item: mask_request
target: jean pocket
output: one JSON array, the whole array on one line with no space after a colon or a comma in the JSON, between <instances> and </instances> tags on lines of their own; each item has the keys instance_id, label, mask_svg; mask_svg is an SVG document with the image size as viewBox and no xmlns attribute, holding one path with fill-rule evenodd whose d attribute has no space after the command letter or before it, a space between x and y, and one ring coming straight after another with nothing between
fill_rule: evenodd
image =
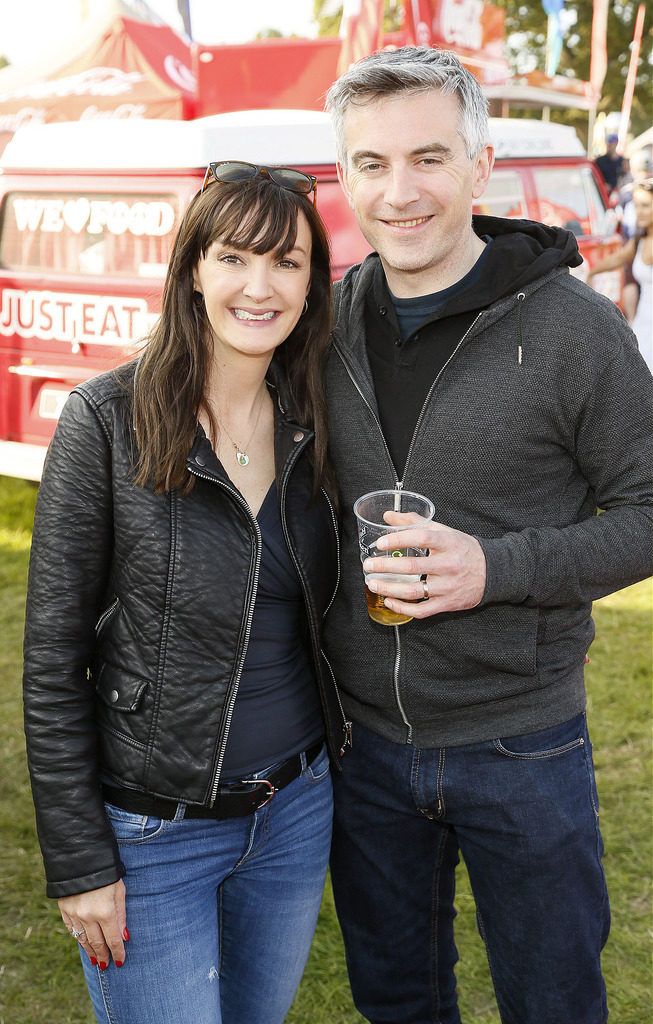
<instances>
[{"instance_id":1,"label":"jean pocket","mask_svg":"<svg viewBox=\"0 0 653 1024\"><path fill-rule=\"evenodd\" d=\"M585 714L581 714L566 722L538 732L504 738L498 738L493 741L496 751L503 756L526 760L536 760L556 757L575 749L585 747Z\"/></svg>"},{"instance_id":2,"label":"jean pocket","mask_svg":"<svg viewBox=\"0 0 653 1024\"><path fill-rule=\"evenodd\" d=\"M105 810L117 840L119 844L141 844L152 840L162 833L167 825L166 820L153 816L130 812L109 803L105 803Z\"/></svg>"},{"instance_id":3,"label":"jean pocket","mask_svg":"<svg viewBox=\"0 0 653 1024\"><path fill-rule=\"evenodd\" d=\"M330 766L329 757L326 744L323 744L321 750L311 763L305 770L304 775L310 783L315 783L320 782L329 774Z\"/></svg>"}]
</instances>

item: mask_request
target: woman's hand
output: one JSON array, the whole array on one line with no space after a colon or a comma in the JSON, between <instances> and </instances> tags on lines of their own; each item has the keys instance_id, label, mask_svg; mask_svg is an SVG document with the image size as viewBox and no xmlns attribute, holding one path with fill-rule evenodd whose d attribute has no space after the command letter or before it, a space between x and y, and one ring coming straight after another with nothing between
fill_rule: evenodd
<instances>
[{"instance_id":1,"label":"woman's hand","mask_svg":"<svg viewBox=\"0 0 653 1024\"><path fill-rule=\"evenodd\" d=\"M64 924L70 932L81 932L78 941L89 957L92 963L105 970L112 956L117 967L121 967L125 960L125 950L124 941L130 937L126 925L125 889L124 882L120 880L107 886L87 892L58 899L58 903Z\"/></svg>"}]
</instances>

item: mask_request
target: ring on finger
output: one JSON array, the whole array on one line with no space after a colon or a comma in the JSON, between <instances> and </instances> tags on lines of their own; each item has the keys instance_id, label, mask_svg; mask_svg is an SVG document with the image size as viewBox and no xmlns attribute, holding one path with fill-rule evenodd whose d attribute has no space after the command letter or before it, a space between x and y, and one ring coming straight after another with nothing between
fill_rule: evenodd
<instances>
[{"instance_id":1,"label":"ring on finger","mask_svg":"<svg viewBox=\"0 0 653 1024\"><path fill-rule=\"evenodd\" d=\"M423 596L425 600L430 599L430 595L428 587L428 577L426 577L422 580L423 592Z\"/></svg>"},{"instance_id":2,"label":"ring on finger","mask_svg":"<svg viewBox=\"0 0 653 1024\"><path fill-rule=\"evenodd\" d=\"M86 935L86 931L84 928L80 929L71 928L70 933L73 938L79 941L81 937Z\"/></svg>"}]
</instances>

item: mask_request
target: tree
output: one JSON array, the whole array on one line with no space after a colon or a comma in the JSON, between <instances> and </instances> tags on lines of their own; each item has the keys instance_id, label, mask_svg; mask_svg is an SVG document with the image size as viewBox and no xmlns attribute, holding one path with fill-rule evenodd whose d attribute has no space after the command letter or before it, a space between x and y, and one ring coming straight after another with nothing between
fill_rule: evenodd
<instances>
[{"instance_id":1,"label":"tree","mask_svg":"<svg viewBox=\"0 0 653 1024\"><path fill-rule=\"evenodd\" d=\"M598 111L620 111L630 58L630 51L638 2L617 1L609 5L607 37L608 67ZM515 74L523 73L528 68L524 66L524 54L532 57L533 65L543 70L547 28L547 18L540 2L526 4L519 0L493 0L505 10L508 41L508 57ZM564 39L559 74L589 80L590 50L593 5L592 0L568 0L565 9L570 21L575 18ZM651 125L651 91L653 84L653 0L645 0L646 9L644 30L631 117L631 130L636 136ZM556 111L556 120L563 120L582 130L586 122L586 116L582 111Z\"/></svg>"}]
</instances>

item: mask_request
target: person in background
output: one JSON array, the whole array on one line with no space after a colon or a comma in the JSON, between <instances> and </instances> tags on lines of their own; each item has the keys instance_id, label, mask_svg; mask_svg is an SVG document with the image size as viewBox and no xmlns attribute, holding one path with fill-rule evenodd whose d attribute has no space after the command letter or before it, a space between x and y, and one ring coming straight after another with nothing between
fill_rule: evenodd
<instances>
[{"instance_id":1,"label":"person in background","mask_svg":"<svg viewBox=\"0 0 653 1024\"><path fill-rule=\"evenodd\" d=\"M653 370L653 177L635 184L632 201L635 212L636 233L621 249L599 261L589 270L588 281L590 285L594 276L603 272L622 268L628 273L627 284L634 283L638 292L634 312L627 309L632 328L637 338L639 349L652 373Z\"/></svg>"},{"instance_id":2,"label":"person in background","mask_svg":"<svg viewBox=\"0 0 653 1024\"><path fill-rule=\"evenodd\" d=\"M594 162L601 174L605 182L608 192L611 193L617 189L626 170L626 163L623 157L617 153L618 135L614 134L609 134L606 139L606 152L597 158Z\"/></svg>"},{"instance_id":3,"label":"person in background","mask_svg":"<svg viewBox=\"0 0 653 1024\"><path fill-rule=\"evenodd\" d=\"M210 164L202 190L191 202L176 237L165 284L161 316L140 359L76 387L66 403L47 457L36 512L27 601L24 684L28 758L49 896L57 899L63 922L77 941L97 1020L125 1024L282 1024L299 983L317 921L331 838L332 794L327 749L338 758L347 732L337 692L320 651L320 622L337 586L338 539L327 447L322 371L330 327L330 268L327 236L310 198L317 180L293 168L264 168L234 161Z\"/></svg>"},{"instance_id":4,"label":"person in background","mask_svg":"<svg viewBox=\"0 0 653 1024\"><path fill-rule=\"evenodd\" d=\"M352 748L334 779L335 806L332 878L355 1004L372 1024L458 1024L454 936L456 864L462 854L468 870L502 1021L511 1024L605 1024L608 1011L600 957L610 926L591 747L585 716L584 661L594 633L590 602L649 574L653 538L651 422L653 383L631 331L614 305L568 273L581 262L572 233L532 222L471 215L492 171L486 103L478 83L451 52L411 46L375 54L350 67L328 92L343 189L373 252L335 287L336 322L327 373L331 451L342 495L341 584L325 624L325 641L352 729ZM384 549L426 548L427 556L394 558L392 579L368 578L368 585L409 622L394 628L373 623L367 614L352 504L360 495L382 488L415 490L434 502L436 522L386 512L387 523L405 528L378 543ZM387 558L370 558L362 566L368 574L387 572Z\"/></svg>"},{"instance_id":5,"label":"person in background","mask_svg":"<svg viewBox=\"0 0 653 1024\"><path fill-rule=\"evenodd\" d=\"M636 207L633 201L634 191L638 184L653 178L653 161L649 150L640 150L630 158L631 180L620 189L620 203L623 209L623 216L621 222L621 230L626 240L631 238L637 233L636 214Z\"/></svg>"}]
</instances>

